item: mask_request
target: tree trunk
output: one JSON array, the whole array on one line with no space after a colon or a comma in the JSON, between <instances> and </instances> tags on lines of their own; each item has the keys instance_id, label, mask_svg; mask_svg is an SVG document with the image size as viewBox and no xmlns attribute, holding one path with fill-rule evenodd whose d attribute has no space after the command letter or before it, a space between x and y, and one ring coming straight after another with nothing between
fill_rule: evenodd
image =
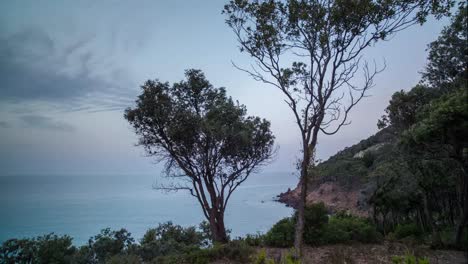
<instances>
[{"instance_id":1,"label":"tree trunk","mask_svg":"<svg viewBox=\"0 0 468 264\"><path fill-rule=\"evenodd\" d=\"M428 201L426 193L423 193L423 199L424 213L430 228L431 228L432 234L432 246L438 247L439 246L443 243L441 243L441 238L436 226L433 221L432 216L432 215L429 208Z\"/></svg>"},{"instance_id":2,"label":"tree trunk","mask_svg":"<svg viewBox=\"0 0 468 264\"><path fill-rule=\"evenodd\" d=\"M462 240L463 232L468 222L468 185L467 178L466 180L467 175L464 175L463 190L462 198L463 196L462 204L463 202L462 210L460 213L461 217L459 222L456 228L456 233L455 242L456 246L460 247L461 245Z\"/></svg>"},{"instance_id":3,"label":"tree trunk","mask_svg":"<svg viewBox=\"0 0 468 264\"><path fill-rule=\"evenodd\" d=\"M310 150L308 147L304 147L304 151L303 160L301 165L300 188L300 197L297 210L297 214L294 246L295 248L295 254L299 259L302 255L303 235L304 231L305 219L304 214L305 216L305 210L307 193L308 181L308 169L310 162Z\"/></svg>"},{"instance_id":4,"label":"tree trunk","mask_svg":"<svg viewBox=\"0 0 468 264\"><path fill-rule=\"evenodd\" d=\"M456 232L455 241L456 246L461 247L463 232L468 223L468 149L460 146L462 145L457 145L456 150L457 148L456 154L457 152L457 158L462 165L463 172L460 178L461 194L461 205L460 220L456 228Z\"/></svg>"},{"instance_id":5,"label":"tree trunk","mask_svg":"<svg viewBox=\"0 0 468 264\"><path fill-rule=\"evenodd\" d=\"M216 210L212 210L209 221L210 223L210 228L212 235L212 241L215 243L219 243L224 244L228 242L228 239L224 223L224 217L223 213Z\"/></svg>"}]
</instances>

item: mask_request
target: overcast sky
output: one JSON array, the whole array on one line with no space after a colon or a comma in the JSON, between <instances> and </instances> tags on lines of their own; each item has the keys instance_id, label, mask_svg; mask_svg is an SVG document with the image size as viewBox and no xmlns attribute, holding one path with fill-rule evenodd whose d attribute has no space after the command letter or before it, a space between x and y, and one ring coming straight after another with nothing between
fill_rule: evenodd
<instances>
[{"instance_id":1,"label":"overcast sky","mask_svg":"<svg viewBox=\"0 0 468 264\"><path fill-rule=\"evenodd\" d=\"M142 149L135 147L136 137L123 117L123 110L133 103L139 91L139 85L148 79L176 82L182 80L184 70L190 68L202 69L213 85L226 87L228 94L246 106L250 115L256 115L270 120L280 149L276 160L264 171L294 171L300 148L297 130L290 111L283 102L282 94L272 87L256 82L232 66L231 60L240 65L248 65L253 61L246 55L240 54L233 34L225 24L221 12L224 2L219 0L203 1L34 1L0 1L0 174L71 174L158 173L161 168L143 154ZM377 120L382 114L393 92L403 89L408 90L418 82L427 57L426 45L435 39L448 20L430 20L426 25L413 27L367 51L365 56L381 63L385 60L388 68L376 78L371 95L355 108L351 116L352 123L335 136L321 136L317 153L319 159L325 159L339 150L375 133Z\"/></svg>"}]
</instances>

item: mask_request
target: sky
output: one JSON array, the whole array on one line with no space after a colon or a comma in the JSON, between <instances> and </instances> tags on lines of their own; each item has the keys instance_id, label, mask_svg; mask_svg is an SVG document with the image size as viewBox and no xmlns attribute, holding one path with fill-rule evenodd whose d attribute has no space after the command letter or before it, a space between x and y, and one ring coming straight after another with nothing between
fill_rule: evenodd
<instances>
[{"instance_id":1,"label":"sky","mask_svg":"<svg viewBox=\"0 0 468 264\"><path fill-rule=\"evenodd\" d=\"M249 115L255 115L270 120L279 150L275 160L263 170L292 172L300 155L299 132L280 92L267 84L257 82L232 66L232 61L239 65L249 65L254 61L246 55L240 53L234 34L225 24L221 11L225 2L218 0L192 1L121 1L117 0L97 1L12 1L0 1L0 175L31 174L104 174L159 173L162 167L146 156L141 148L134 146L138 139L123 116L124 109L133 105L142 83L149 78L173 83L184 79L184 69L194 68L203 70L206 76L215 87L226 87L227 93L247 107ZM418 83L427 58L427 44L436 39L443 26L449 24L447 19L438 20L430 19L422 26L414 26L398 34L389 41L379 43L365 52L366 57L386 64L386 70L377 76L369 97L364 99L350 114L351 123L334 136L320 136L317 152L318 158L324 160L338 151L377 132L376 121L383 113L392 94L399 90L408 90Z\"/></svg>"}]
</instances>

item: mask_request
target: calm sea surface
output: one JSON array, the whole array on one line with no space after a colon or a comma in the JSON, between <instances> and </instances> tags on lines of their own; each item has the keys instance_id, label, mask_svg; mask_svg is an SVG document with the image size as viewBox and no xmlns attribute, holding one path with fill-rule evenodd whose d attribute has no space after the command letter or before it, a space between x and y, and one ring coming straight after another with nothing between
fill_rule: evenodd
<instances>
[{"instance_id":1,"label":"calm sea surface","mask_svg":"<svg viewBox=\"0 0 468 264\"><path fill-rule=\"evenodd\" d=\"M104 228L109 227L114 229L127 228L138 241L148 228L157 226L161 222L172 221L183 226L198 225L203 219L200 207L193 197L186 192L166 193L153 189L156 177L148 175L89 176L71 175L57 175L51 176L37 175L0 176L0 242L10 238L30 237L49 233L66 234L73 236L75 245L84 244L91 237ZM249 233L264 232L280 219L291 214L292 210L279 203L273 201L274 196L295 185L298 179L290 173L262 173L254 175L236 190L229 202L226 217L227 228L232 229L232 237L241 236Z\"/></svg>"}]
</instances>

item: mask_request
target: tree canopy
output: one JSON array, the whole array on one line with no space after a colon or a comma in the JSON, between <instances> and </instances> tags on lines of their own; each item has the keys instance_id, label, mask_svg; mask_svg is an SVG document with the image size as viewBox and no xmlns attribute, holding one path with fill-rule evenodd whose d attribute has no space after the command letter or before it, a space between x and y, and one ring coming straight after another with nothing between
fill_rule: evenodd
<instances>
[{"instance_id":1,"label":"tree canopy","mask_svg":"<svg viewBox=\"0 0 468 264\"><path fill-rule=\"evenodd\" d=\"M155 157L159 161L165 161L166 167L166 176L174 178L172 184L161 187L167 190L188 190L199 202L205 216L210 223L214 240L225 242L227 238L224 223L224 212L231 196L238 186L246 180L249 175L272 158L274 151L274 137L270 129L270 123L263 119L247 115L245 106L235 103L231 98L227 96L224 88L215 88L210 84L201 70L186 70L186 80L171 85L155 80L149 80L142 87L142 93L136 101L136 107L127 109L124 117L130 122L139 138L139 145L143 146L148 155Z\"/></svg>"}]
</instances>

